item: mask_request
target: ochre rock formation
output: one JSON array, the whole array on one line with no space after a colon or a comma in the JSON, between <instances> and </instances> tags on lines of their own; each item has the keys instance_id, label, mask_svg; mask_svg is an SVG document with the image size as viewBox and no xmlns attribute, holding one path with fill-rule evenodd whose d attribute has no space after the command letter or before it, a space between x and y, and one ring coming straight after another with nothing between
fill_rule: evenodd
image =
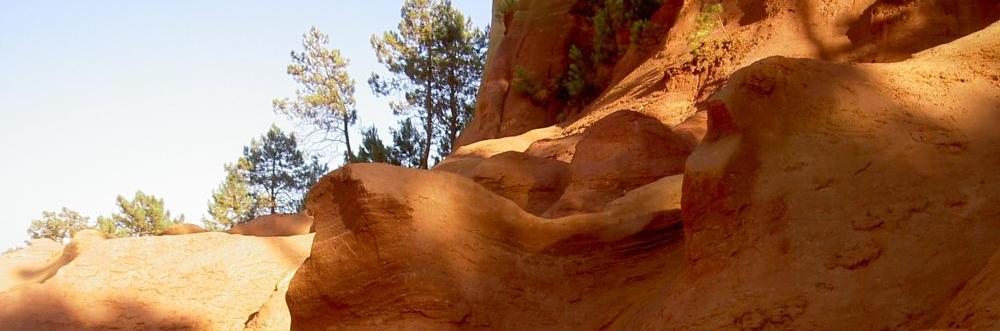
<instances>
[{"instance_id":1,"label":"ochre rock formation","mask_svg":"<svg viewBox=\"0 0 1000 331\"><path fill-rule=\"evenodd\" d=\"M63 251L63 245L50 239L36 239L31 241L28 246L0 256L0 293L14 287L24 284L42 282L47 278L47 268L49 264L58 259Z\"/></svg>"},{"instance_id":2,"label":"ochre rock formation","mask_svg":"<svg viewBox=\"0 0 1000 331\"><path fill-rule=\"evenodd\" d=\"M519 70L536 82L547 82L561 76L568 66L566 50L570 47L573 30L568 28L576 24L576 18L570 13L577 0L547 0L543 1L510 1L509 16L493 23L502 36L494 36L489 55L490 60L486 65L475 112L477 119L464 129L456 144L461 146L482 140L517 135L536 128L554 124L560 109L558 104L540 104L531 96L516 92L513 82L515 71Z\"/></svg>"},{"instance_id":3,"label":"ochre rock formation","mask_svg":"<svg viewBox=\"0 0 1000 331\"><path fill-rule=\"evenodd\" d=\"M564 101L540 101L511 87L517 68L549 81L566 71L568 46L590 36L574 7L591 2L567 0L523 0L494 19L488 60L474 118L452 154L430 171L375 164L352 164L328 174L310 191L305 215L270 216L237 227L228 234L214 233L109 240L84 230L65 248L43 244L30 254L14 253L0 257L0 267L33 270L29 278L15 270L0 289L0 329L78 329L421 330L476 329L521 330L903 330L944 329L997 330L1000 326L1000 75L1000 2L993 0L783 0L663 1L638 41L600 72L609 85L590 103L564 112ZM712 15L704 9L721 2L722 12Z\"/></svg>"},{"instance_id":4,"label":"ochre rock formation","mask_svg":"<svg viewBox=\"0 0 1000 331\"><path fill-rule=\"evenodd\" d=\"M485 159L477 158L462 159L437 166L435 170L445 171L455 173L471 179L493 192L514 202L526 211L536 215L542 214L558 200L566 188L569 178L569 170L566 164L559 161L511 151L502 153Z\"/></svg>"},{"instance_id":5,"label":"ochre rock formation","mask_svg":"<svg viewBox=\"0 0 1000 331\"><path fill-rule=\"evenodd\" d=\"M236 236L219 233L202 233L190 235L99 240L91 240L80 246L73 258L44 283L23 285L0 293L0 330L94 330L127 329L239 330L248 325L257 325L256 320L285 321L284 325L272 323L270 328L256 328L256 330L288 330L287 311L262 309L270 297L284 297L281 282L291 274L307 256L312 235L268 238Z\"/></svg>"},{"instance_id":6,"label":"ochre rock formation","mask_svg":"<svg viewBox=\"0 0 1000 331\"><path fill-rule=\"evenodd\" d=\"M1000 182L993 170L1000 165L1000 132L992 126L1000 117L1000 68L1000 25L919 54L904 62L873 65L834 64L825 61L771 57L736 72L708 106L710 131L687 161L683 197L686 261L682 274L655 316L642 325L651 328L696 330L749 329L848 329L911 330L933 326L953 296L979 272L1000 245L1000 211L994 205L1000 198Z\"/></svg>"},{"instance_id":7,"label":"ochre rock formation","mask_svg":"<svg viewBox=\"0 0 1000 331\"><path fill-rule=\"evenodd\" d=\"M160 233L158 234L162 236L169 235L182 235L200 233L208 231L197 225L185 223L180 224L176 224L169 227Z\"/></svg>"},{"instance_id":8,"label":"ochre rock formation","mask_svg":"<svg viewBox=\"0 0 1000 331\"><path fill-rule=\"evenodd\" d=\"M569 165L571 179L565 193L545 214L550 217L564 216L577 212L593 212L602 210L605 204L634 189L663 177L682 173L685 160L700 137L683 136L672 131L656 119L632 111L620 111L602 119L584 131L574 149L574 156Z\"/></svg>"},{"instance_id":9,"label":"ochre rock formation","mask_svg":"<svg viewBox=\"0 0 1000 331\"><path fill-rule=\"evenodd\" d=\"M644 186L611 203L605 211L550 220L531 215L511 201L494 194L467 178L445 172L412 170L384 165L352 164L328 176L314 187L306 204L317 213L317 233L311 256L297 272L287 294L294 330L355 329L452 329L456 328L531 329L596 329L640 308L636 303L652 300L668 286L682 260L679 209L681 176L668 177ZM338 212L338 218L319 217Z\"/></svg>"},{"instance_id":10,"label":"ochre rock formation","mask_svg":"<svg viewBox=\"0 0 1000 331\"><path fill-rule=\"evenodd\" d=\"M939 327L956 328L970 330L1000 330L1000 289L1000 251L997 252L983 270L963 287L951 302L937 323Z\"/></svg>"},{"instance_id":11,"label":"ochre rock formation","mask_svg":"<svg viewBox=\"0 0 1000 331\"><path fill-rule=\"evenodd\" d=\"M245 223L238 224L232 227L227 233L251 236L265 237L288 236L302 235L311 233L311 229L313 224L313 218L305 214L272 214L257 217Z\"/></svg>"}]
</instances>

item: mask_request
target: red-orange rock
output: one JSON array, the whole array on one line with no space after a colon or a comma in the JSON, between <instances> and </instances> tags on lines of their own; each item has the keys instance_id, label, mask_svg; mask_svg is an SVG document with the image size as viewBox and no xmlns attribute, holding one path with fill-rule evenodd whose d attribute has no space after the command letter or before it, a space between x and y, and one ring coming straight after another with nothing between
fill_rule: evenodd
<instances>
[{"instance_id":1,"label":"red-orange rock","mask_svg":"<svg viewBox=\"0 0 1000 331\"><path fill-rule=\"evenodd\" d=\"M37 239L31 241L27 247L0 256L0 293L19 285L44 281L48 276L48 267L57 260L63 251L63 245L49 239Z\"/></svg>"},{"instance_id":2,"label":"red-orange rock","mask_svg":"<svg viewBox=\"0 0 1000 331\"><path fill-rule=\"evenodd\" d=\"M620 111L603 119L585 131L575 147L575 152L570 167L571 176L570 183L562 197L544 214L549 217L558 217L580 212L592 212L602 210L605 204L623 195L629 191L663 177L682 173L685 159L698 141L675 133L656 119L632 111Z\"/></svg>"},{"instance_id":3,"label":"red-orange rock","mask_svg":"<svg viewBox=\"0 0 1000 331\"><path fill-rule=\"evenodd\" d=\"M643 324L645 328L670 330L823 329L909 330L932 327L959 288L975 277L1000 245L1000 219L995 202L1000 200L1000 183L994 170L1000 167L1000 132L991 123L998 123L1000 92L1000 24L986 30L919 54L904 63L874 65L837 64L807 59L769 58L736 72L709 107L709 133L686 162L683 202L687 264L680 278L661 304L659 315Z\"/></svg>"},{"instance_id":4,"label":"red-orange rock","mask_svg":"<svg viewBox=\"0 0 1000 331\"><path fill-rule=\"evenodd\" d=\"M531 156L525 153L511 152L505 152L486 159L470 159L444 164L434 169L458 174L471 179L493 192L514 202L530 213L538 215L547 210L562 194L565 189L569 179L569 172L566 164L559 161Z\"/></svg>"},{"instance_id":5,"label":"red-orange rock","mask_svg":"<svg viewBox=\"0 0 1000 331\"><path fill-rule=\"evenodd\" d=\"M501 38L490 51L490 60L486 65L474 118L456 142L456 146L463 146L482 140L518 135L530 130L554 124L561 109L558 104L539 104L528 95L517 91L512 82L515 73L518 69L530 76L531 80L541 84L557 81L568 68L567 57L576 18L570 12L577 0L546 0L542 1L513 1L511 18ZM556 100L552 94L549 99Z\"/></svg>"},{"instance_id":6,"label":"red-orange rock","mask_svg":"<svg viewBox=\"0 0 1000 331\"><path fill-rule=\"evenodd\" d=\"M311 229L313 224L313 217L303 214L272 214L257 217L245 223L238 224L232 227L227 233L234 234L263 237L290 236L302 235L311 233Z\"/></svg>"},{"instance_id":7,"label":"red-orange rock","mask_svg":"<svg viewBox=\"0 0 1000 331\"><path fill-rule=\"evenodd\" d=\"M160 233L158 233L162 236L167 235L182 235L200 233L208 231L198 225L183 223L179 224L176 224L169 227Z\"/></svg>"},{"instance_id":8,"label":"red-orange rock","mask_svg":"<svg viewBox=\"0 0 1000 331\"><path fill-rule=\"evenodd\" d=\"M352 164L324 178L313 188L306 205L316 212L317 236L311 256L296 273L287 295L294 330L358 329L363 330L406 329L597 329L642 310L636 303L654 300L670 283L680 259L679 176L665 178L637 190L610 204L606 211L552 220L532 216L510 201L491 193L467 178L443 172L413 170L378 164ZM341 215L334 219L325 219L333 210ZM337 222L336 226L324 226L325 222Z\"/></svg>"},{"instance_id":9,"label":"red-orange rock","mask_svg":"<svg viewBox=\"0 0 1000 331\"><path fill-rule=\"evenodd\" d=\"M261 306L282 289L280 282L296 269L308 254L312 236L263 238L231 235L213 232L180 236L147 237L89 241L74 253L72 261L61 267L55 275L41 284L24 285L0 293L0 330L88 330L135 329L240 330L263 314L271 321L282 319L273 315L287 312L262 310ZM288 330L288 325L272 324L270 330Z\"/></svg>"},{"instance_id":10,"label":"red-orange rock","mask_svg":"<svg viewBox=\"0 0 1000 331\"><path fill-rule=\"evenodd\" d=\"M962 287L961 291L953 298L937 323L938 327L946 327L967 330L1000 330L1000 250L990 260L983 270Z\"/></svg>"}]
</instances>

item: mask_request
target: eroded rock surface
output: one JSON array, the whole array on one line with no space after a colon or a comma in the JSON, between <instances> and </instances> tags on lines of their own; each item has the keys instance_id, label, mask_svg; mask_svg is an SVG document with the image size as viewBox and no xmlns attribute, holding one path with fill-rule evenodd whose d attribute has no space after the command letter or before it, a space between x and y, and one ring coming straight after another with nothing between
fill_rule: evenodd
<instances>
[{"instance_id":1,"label":"eroded rock surface","mask_svg":"<svg viewBox=\"0 0 1000 331\"><path fill-rule=\"evenodd\" d=\"M305 214L272 214L257 217L245 223L238 224L232 227L227 233L250 236L265 237L271 237L305 235L311 233L313 222L313 218Z\"/></svg>"},{"instance_id":2,"label":"eroded rock surface","mask_svg":"<svg viewBox=\"0 0 1000 331\"><path fill-rule=\"evenodd\" d=\"M31 241L28 246L0 256L0 292L4 291L23 284L35 283L43 281L49 276L48 268L52 264L59 258L63 251L63 245L49 239L37 239Z\"/></svg>"},{"instance_id":3,"label":"eroded rock surface","mask_svg":"<svg viewBox=\"0 0 1000 331\"><path fill-rule=\"evenodd\" d=\"M709 133L687 161L683 203L687 263L682 274L656 316L643 325L652 329L720 330L775 329L849 329L910 330L932 327L959 289L979 272L1000 245L1000 211L995 207L1000 198L1000 184L993 169L999 166L1000 132L994 128L1000 109L1000 62L1000 24L986 30L917 55L911 60L892 64L854 65L802 59L768 58L735 73L709 108Z\"/></svg>"},{"instance_id":4,"label":"eroded rock surface","mask_svg":"<svg viewBox=\"0 0 1000 331\"><path fill-rule=\"evenodd\" d=\"M679 191L682 178L678 176L661 179L612 202L605 212L549 220L530 215L512 201L496 196L468 178L443 172L406 169L384 165L352 164L326 177L309 193L308 208L316 211L317 237L311 256L298 271L287 293L294 330L358 329L454 329L477 328L508 329L597 329L641 308L637 303L652 300L669 284L682 257L680 246ZM340 214L335 218L319 217L333 213Z\"/></svg>"},{"instance_id":5,"label":"eroded rock surface","mask_svg":"<svg viewBox=\"0 0 1000 331\"><path fill-rule=\"evenodd\" d=\"M101 240L91 240L74 253L73 258L44 283L24 285L0 293L0 325L9 330L93 330L126 329L241 330L258 316L268 299L283 291L280 282L296 269L309 253L312 236L264 238L228 235L218 232L187 235ZM254 328L258 330L288 330L287 323L270 323L268 328ZM270 313L269 320L281 320Z\"/></svg>"}]
</instances>

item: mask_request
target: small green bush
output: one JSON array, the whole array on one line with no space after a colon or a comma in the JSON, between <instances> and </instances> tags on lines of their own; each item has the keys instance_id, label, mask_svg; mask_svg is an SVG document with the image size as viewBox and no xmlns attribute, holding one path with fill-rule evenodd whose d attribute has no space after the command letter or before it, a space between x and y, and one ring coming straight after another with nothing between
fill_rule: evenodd
<instances>
[{"instance_id":1,"label":"small green bush","mask_svg":"<svg viewBox=\"0 0 1000 331\"><path fill-rule=\"evenodd\" d=\"M586 72L587 68L585 59L582 50L575 45L572 45L569 52L570 64L568 69L566 78L563 81L562 87L563 86L566 98L570 100L577 99L585 93L588 85L586 77L587 76Z\"/></svg>"},{"instance_id":2,"label":"small green bush","mask_svg":"<svg viewBox=\"0 0 1000 331\"><path fill-rule=\"evenodd\" d=\"M640 39L643 31L651 26L650 21L645 19L641 19L633 22L630 28L630 46L634 46L638 45Z\"/></svg>"},{"instance_id":3,"label":"small green bush","mask_svg":"<svg viewBox=\"0 0 1000 331\"><path fill-rule=\"evenodd\" d=\"M699 53L701 48L704 44L705 40L713 31L722 26L721 14L723 11L723 7L721 3L715 3L704 7L699 15L696 19L696 28L688 38L690 48L693 55L700 55Z\"/></svg>"}]
</instances>

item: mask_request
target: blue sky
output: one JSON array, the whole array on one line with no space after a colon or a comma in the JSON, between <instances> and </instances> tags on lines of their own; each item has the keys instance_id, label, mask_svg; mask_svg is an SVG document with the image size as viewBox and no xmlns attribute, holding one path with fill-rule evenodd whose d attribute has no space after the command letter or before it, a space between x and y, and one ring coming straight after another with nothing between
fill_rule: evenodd
<instances>
[{"instance_id":1,"label":"blue sky","mask_svg":"<svg viewBox=\"0 0 1000 331\"><path fill-rule=\"evenodd\" d=\"M250 1L6 1L0 11L0 156L0 249L21 244L25 239L27 226L44 211L66 206L93 218L115 211L114 198L120 194L130 197L138 188L163 198L173 214L185 214L189 223L200 223L212 191L224 177L223 164L239 158L242 147L274 123L289 131L296 127L272 112L271 99L292 96L295 86L285 72L291 50L300 48L301 35L313 24L331 36L331 43L352 61L350 70L357 82L360 126L376 125L382 131L394 121L386 99L374 98L366 82L371 72L381 70L370 47L369 36L396 27L402 0ZM452 0L478 27L488 24L491 0Z\"/></svg>"}]
</instances>

